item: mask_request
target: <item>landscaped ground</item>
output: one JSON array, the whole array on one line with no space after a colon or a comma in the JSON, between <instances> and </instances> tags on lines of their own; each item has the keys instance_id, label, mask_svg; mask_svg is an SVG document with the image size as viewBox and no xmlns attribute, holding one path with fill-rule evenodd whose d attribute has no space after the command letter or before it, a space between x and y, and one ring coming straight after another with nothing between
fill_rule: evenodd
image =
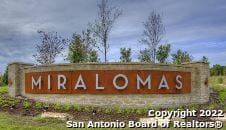
<instances>
[{"instance_id":1,"label":"landscaped ground","mask_svg":"<svg viewBox=\"0 0 226 130\"><path fill-rule=\"evenodd\" d=\"M140 117L147 117L147 108L139 109L124 109L114 108L108 109L88 107L84 107L77 105L68 105L50 104L46 104L38 102L34 102L33 100L19 99L9 98L7 95L7 86L3 86L5 87L0 87L0 128L5 130L10 129L39 129L43 130L56 129L66 129L66 121L48 118L42 118L38 115L44 111L63 112L67 112L72 116L72 120L77 121L86 121L90 120L97 121L113 121L118 120L122 121L135 120L139 120ZM201 105L197 105L181 106L180 109L187 109L185 108L194 109L222 109L226 111L225 103L226 93L226 77L211 77L210 81L210 85L213 89L212 90L210 101L208 104ZM200 118L196 120L211 120L208 118ZM167 110L173 110L171 107ZM188 118L187 121L192 120Z\"/></svg>"},{"instance_id":2,"label":"landscaped ground","mask_svg":"<svg viewBox=\"0 0 226 130\"><path fill-rule=\"evenodd\" d=\"M44 118L27 116L23 116L16 114L9 114L6 112L0 112L0 130L63 130L67 129L65 126L65 121L60 120L51 118ZM200 129L181 129L169 128L168 129L164 128L157 128L154 130L199 130ZM84 128L81 130L97 130L97 128ZM133 130L135 129L125 128L121 130ZM109 130L106 128L101 128L103 129L98 128L98 129L103 130ZM206 130L215 130L213 129L207 128L209 129L205 129ZM142 130L150 130L148 129L139 129ZM113 130L118 130L116 129L110 129ZM200 130L205 130L203 129L201 129ZM225 123L224 125L226 125Z\"/></svg>"}]
</instances>

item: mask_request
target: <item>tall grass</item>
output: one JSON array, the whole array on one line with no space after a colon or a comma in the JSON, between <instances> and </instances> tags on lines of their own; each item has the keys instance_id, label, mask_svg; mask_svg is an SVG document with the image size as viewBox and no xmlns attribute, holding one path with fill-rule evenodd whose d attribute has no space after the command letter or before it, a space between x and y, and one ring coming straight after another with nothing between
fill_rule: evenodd
<instances>
[{"instance_id":1,"label":"tall grass","mask_svg":"<svg viewBox=\"0 0 226 130\"><path fill-rule=\"evenodd\" d=\"M210 87L216 90L217 91L221 91L225 90L226 92L226 76L211 76L210 79Z\"/></svg>"},{"instance_id":2,"label":"tall grass","mask_svg":"<svg viewBox=\"0 0 226 130\"><path fill-rule=\"evenodd\" d=\"M224 102L226 99L226 76L214 76L210 77L210 85L214 90L218 91L219 95L219 97L218 97L220 102L223 103L224 103Z\"/></svg>"}]
</instances>

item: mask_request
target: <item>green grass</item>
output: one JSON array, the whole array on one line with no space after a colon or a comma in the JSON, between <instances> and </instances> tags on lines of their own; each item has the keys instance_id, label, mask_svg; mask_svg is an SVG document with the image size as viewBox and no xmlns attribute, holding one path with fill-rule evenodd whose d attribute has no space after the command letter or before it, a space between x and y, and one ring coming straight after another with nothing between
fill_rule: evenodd
<instances>
[{"instance_id":1,"label":"green grass","mask_svg":"<svg viewBox=\"0 0 226 130\"><path fill-rule=\"evenodd\" d=\"M56 130L54 129L64 130L65 128L65 122L61 121L61 122L55 119L39 119L35 117L36 118L31 117L15 115L11 115L7 113L0 112L0 130L34 130Z\"/></svg>"},{"instance_id":2,"label":"green grass","mask_svg":"<svg viewBox=\"0 0 226 130\"><path fill-rule=\"evenodd\" d=\"M0 86L0 94L3 94L8 93L8 86Z\"/></svg>"}]
</instances>

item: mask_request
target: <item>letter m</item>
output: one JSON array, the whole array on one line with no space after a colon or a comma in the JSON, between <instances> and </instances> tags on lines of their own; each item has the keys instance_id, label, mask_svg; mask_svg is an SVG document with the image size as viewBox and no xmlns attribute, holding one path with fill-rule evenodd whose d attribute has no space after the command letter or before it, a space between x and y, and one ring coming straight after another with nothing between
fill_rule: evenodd
<instances>
[{"instance_id":1,"label":"letter m","mask_svg":"<svg viewBox=\"0 0 226 130\"><path fill-rule=\"evenodd\" d=\"M39 87L37 88L41 89L41 77L40 75L37 81L33 78L33 75L32 77L32 89L33 91L34 87Z\"/></svg>"},{"instance_id":2,"label":"letter m","mask_svg":"<svg viewBox=\"0 0 226 130\"><path fill-rule=\"evenodd\" d=\"M147 83L148 87L148 89L151 89L151 76L149 75L144 82L141 77L137 74L137 89L140 89L140 85L141 83L144 87Z\"/></svg>"}]
</instances>

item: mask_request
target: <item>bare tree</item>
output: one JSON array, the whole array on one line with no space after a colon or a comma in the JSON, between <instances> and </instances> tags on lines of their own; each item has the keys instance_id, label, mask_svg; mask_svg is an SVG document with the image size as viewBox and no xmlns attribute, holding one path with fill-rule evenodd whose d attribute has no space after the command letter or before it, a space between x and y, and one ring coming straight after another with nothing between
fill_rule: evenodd
<instances>
[{"instance_id":1,"label":"bare tree","mask_svg":"<svg viewBox=\"0 0 226 130\"><path fill-rule=\"evenodd\" d=\"M41 44L37 44L36 47L37 53L34 55L33 56L36 60L38 62L41 64L51 64L55 62L55 59L58 54L62 53L62 52L65 48L65 44L66 46L68 41L65 39L61 38L61 36L58 36L57 32L50 32L38 31L42 40L42 42Z\"/></svg>"},{"instance_id":2,"label":"bare tree","mask_svg":"<svg viewBox=\"0 0 226 130\"><path fill-rule=\"evenodd\" d=\"M163 26L161 15L157 13L154 11L152 11L148 18L148 19L145 23L144 21L144 26L143 39L142 37L141 42L147 45L150 52L151 61L155 63L156 56L156 52L157 46L162 39L165 31L164 24Z\"/></svg>"},{"instance_id":3,"label":"bare tree","mask_svg":"<svg viewBox=\"0 0 226 130\"><path fill-rule=\"evenodd\" d=\"M82 42L83 42L85 46L85 50L83 51L88 51L85 53L88 53L94 51L94 46L96 45L96 41L94 37L92 37L92 33L90 29L86 29L85 32L83 29L81 37L82 38Z\"/></svg>"},{"instance_id":4,"label":"bare tree","mask_svg":"<svg viewBox=\"0 0 226 130\"><path fill-rule=\"evenodd\" d=\"M91 29L93 32L95 37L96 37L100 40L99 44L96 44L95 47L97 47L100 52L104 54L105 62L107 62L107 53L109 48L108 37L109 39L109 34L113 26L113 24L118 17L122 14L122 10L118 9L119 8L109 6L108 0L102 0L101 3L98 4L99 11L98 13L98 17L95 21L93 25L90 24Z\"/></svg>"}]
</instances>

